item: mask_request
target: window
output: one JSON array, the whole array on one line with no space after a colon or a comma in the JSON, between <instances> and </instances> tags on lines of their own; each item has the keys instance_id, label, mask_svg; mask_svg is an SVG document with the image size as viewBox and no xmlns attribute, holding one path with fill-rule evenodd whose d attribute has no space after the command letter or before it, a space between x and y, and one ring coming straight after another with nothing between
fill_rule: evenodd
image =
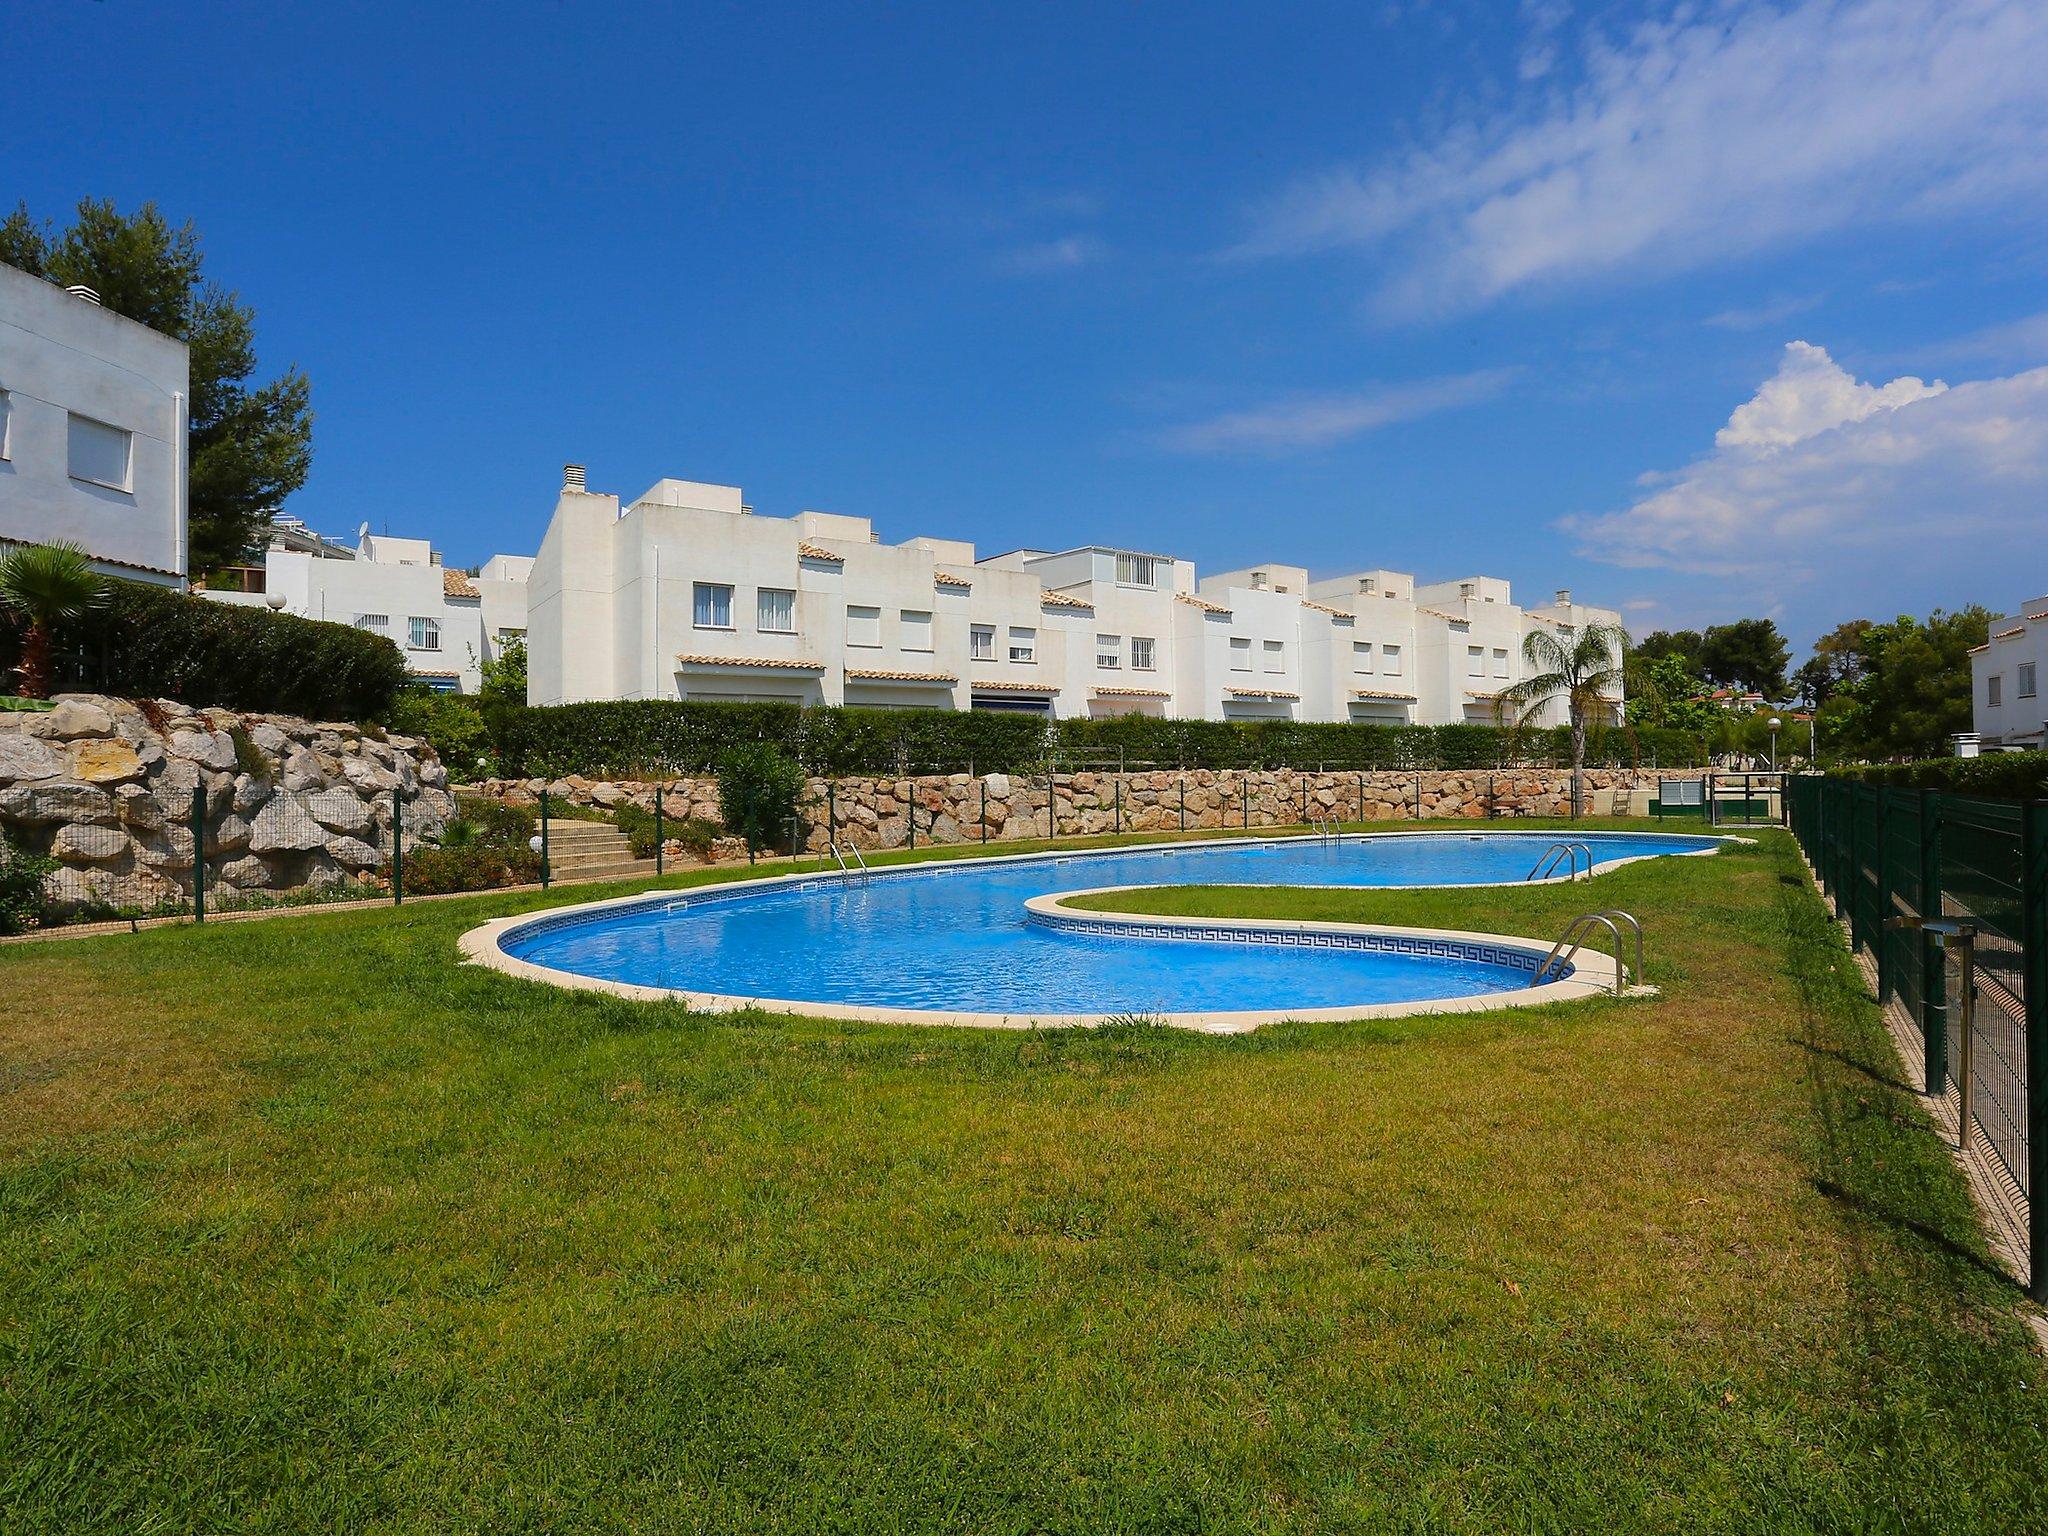
<instances>
[{"instance_id":1,"label":"window","mask_svg":"<svg viewBox=\"0 0 2048 1536\"><path fill-rule=\"evenodd\" d=\"M693 583L693 626L702 629L733 629L732 601L734 588L729 585L705 583Z\"/></svg>"},{"instance_id":2,"label":"window","mask_svg":"<svg viewBox=\"0 0 2048 1536\"><path fill-rule=\"evenodd\" d=\"M6 390L0 390L0 462L9 458L9 444L8 433L10 397Z\"/></svg>"},{"instance_id":3,"label":"window","mask_svg":"<svg viewBox=\"0 0 2048 1536\"><path fill-rule=\"evenodd\" d=\"M2036 663L2020 663L2017 668L2017 696L2021 698L2032 698L2036 696Z\"/></svg>"},{"instance_id":4,"label":"window","mask_svg":"<svg viewBox=\"0 0 2048 1536\"><path fill-rule=\"evenodd\" d=\"M1122 644L1121 637L1116 635L1098 634L1096 638L1097 644L1097 668L1112 670L1120 670L1122 665Z\"/></svg>"},{"instance_id":5,"label":"window","mask_svg":"<svg viewBox=\"0 0 2048 1536\"><path fill-rule=\"evenodd\" d=\"M1152 637L1133 636L1131 640L1131 665L1134 671L1154 671L1156 666L1156 640Z\"/></svg>"},{"instance_id":6,"label":"window","mask_svg":"<svg viewBox=\"0 0 2048 1536\"><path fill-rule=\"evenodd\" d=\"M1987 691L1986 702L1988 707L1995 708L2002 706L2002 675L1992 675L1987 678Z\"/></svg>"},{"instance_id":7,"label":"window","mask_svg":"<svg viewBox=\"0 0 2048 1536\"><path fill-rule=\"evenodd\" d=\"M972 625L970 631L970 659L991 661L995 659L995 631L993 625Z\"/></svg>"},{"instance_id":8,"label":"window","mask_svg":"<svg viewBox=\"0 0 2048 1536\"><path fill-rule=\"evenodd\" d=\"M932 615L930 611L900 610L901 644L903 650L928 652L933 649Z\"/></svg>"},{"instance_id":9,"label":"window","mask_svg":"<svg viewBox=\"0 0 2048 1536\"><path fill-rule=\"evenodd\" d=\"M441 650L441 632L439 622L431 618L414 616L409 621L408 647L416 650L437 651Z\"/></svg>"},{"instance_id":10,"label":"window","mask_svg":"<svg viewBox=\"0 0 2048 1536\"><path fill-rule=\"evenodd\" d=\"M128 489L131 434L124 430L73 413L69 417L68 474L75 479L124 491Z\"/></svg>"},{"instance_id":11,"label":"window","mask_svg":"<svg viewBox=\"0 0 2048 1536\"><path fill-rule=\"evenodd\" d=\"M1268 673L1282 673L1285 669L1284 643L1276 640L1263 641L1263 661L1264 671Z\"/></svg>"},{"instance_id":12,"label":"window","mask_svg":"<svg viewBox=\"0 0 2048 1536\"><path fill-rule=\"evenodd\" d=\"M878 607L851 605L847 608L846 627L846 642L849 646L878 647L881 643L881 612Z\"/></svg>"},{"instance_id":13,"label":"window","mask_svg":"<svg viewBox=\"0 0 2048 1536\"><path fill-rule=\"evenodd\" d=\"M1371 674L1374 670L1374 648L1372 642L1354 642L1352 646L1354 673Z\"/></svg>"},{"instance_id":14,"label":"window","mask_svg":"<svg viewBox=\"0 0 2048 1536\"><path fill-rule=\"evenodd\" d=\"M1252 643L1249 638L1234 637L1230 638L1230 670L1248 672L1252 670Z\"/></svg>"},{"instance_id":15,"label":"window","mask_svg":"<svg viewBox=\"0 0 2048 1536\"><path fill-rule=\"evenodd\" d=\"M1116 579L1119 584L1150 589L1156 587L1156 559L1150 556L1120 552L1116 558Z\"/></svg>"},{"instance_id":16,"label":"window","mask_svg":"<svg viewBox=\"0 0 2048 1536\"><path fill-rule=\"evenodd\" d=\"M388 615L366 613L357 615L353 621L354 627L378 633L385 633L388 629L390 621Z\"/></svg>"},{"instance_id":17,"label":"window","mask_svg":"<svg viewBox=\"0 0 2048 1536\"><path fill-rule=\"evenodd\" d=\"M1497 679L1505 679L1509 676L1508 659L1508 653L1506 649L1497 647L1492 650L1492 658L1493 676Z\"/></svg>"},{"instance_id":18,"label":"window","mask_svg":"<svg viewBox=\"0 0 2048 1536\"><path fill-rule=\"evenodd\" d=\"M519 628L500 628L496 633L496 641L501 647L517 642L523 642L526 636L526 630Z\"/></svg>"},{"instance_id":19,"label":"window","mask_svg":"<svg viewBox=\"0 0 2048 1536\"><path fill-rule=\"evenodd\" d=\"M1034 628L1012 626L1008 632L1008 658L1013 663L1030 663L1035 661L1035 642L1036 632Z\"/></svg>"},{"instance_id":20,"label":"window","mask_svg":"<svg viewBox=\"0 0 2048 1536\"><path fill-rule=\"evenodd\" d=\"M1383 669L1385 675L1395 678L1403 674L1402 647L1394 644L1383 644L1381 652L1384 664Z\"/></svg>"},{"instance_id":21,"label":"window","mask_svg":"<svg viewBox=\"0 0 2048 1536\"><path fill-rule=\"evenodd\" d=\"M1468 646L1468 676L1476 678L1484 677L1485 673L1484 658L1485 654L1482 647L1474 646Z\"/></svg>"},{"instance_id":22,"label":"window","mask_svg":"<svg viewBox=\"0 0 2048 1536\"><path fill-rule=\"evenodd\" d=\"M794 590L761 588L757 590L757 630L763 633L796 633Z\"/></svg>"}]
</instances>

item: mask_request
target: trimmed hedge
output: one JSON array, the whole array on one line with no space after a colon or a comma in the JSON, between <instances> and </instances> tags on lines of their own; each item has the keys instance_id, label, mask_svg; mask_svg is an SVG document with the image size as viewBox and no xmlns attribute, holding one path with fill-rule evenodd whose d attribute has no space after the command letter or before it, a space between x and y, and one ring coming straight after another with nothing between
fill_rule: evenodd
<instances>
[{"instance_id":1,"label":"trimmed hedge","mask_svg":"<svg viewBox=\"0 0 2048 1536\"><path fill-rule=\"evenodd\" d=\"M407 666L399 649L387 638L348 626L228 604L133 582L114 581L109 603L56 634L56 691L87 691L134 698L167 698L193 706L291 714L316 720L369 721L385 718L407 680ZM0 617L0 675L16 662L20 644L19 627Z\"/></svg>"},{"instance_id":2,"label":"trimmed hedge","mask_svg":"<svg viewBox=\"0 0 2048 1536\"><path fill-rule=\"evenodd\" d=\"M1563 728L1515 732L1478 724L1423 727L1277 721L1220 722L1128 716L1048 722L1044 717L997 711L878 710L695 701L606 701L510 711L496 722L499 766L504 773L620 777L714 773L721 754L736 744L759 741L774 746L813 775L961 772L1031 772L1050 765L1213 768L1458 769L1569 765L1569 734ZM1588 766L1696 766L1705 762L1703 741L1687 732L1606 730L1588 745Z\"/></svg>"},{"instance_id":3,"label":"trimmed hedge","mask_svg":"<svg viewBox=\"0 0 2048 1536\"><path fill-rule=\"evenodd\" d=\"M1829 776L1903 788L1931 789L1995 798L2027 800L2048 798L2048 752L1996 753L1972 759L1946 758L1906 763L1837 768L1829 771Z\"/></svg>"}]
</instances>

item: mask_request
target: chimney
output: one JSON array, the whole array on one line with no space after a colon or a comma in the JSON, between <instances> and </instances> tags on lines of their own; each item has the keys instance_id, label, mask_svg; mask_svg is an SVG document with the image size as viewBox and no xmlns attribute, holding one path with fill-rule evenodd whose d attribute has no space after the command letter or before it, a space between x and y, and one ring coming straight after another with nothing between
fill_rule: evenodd
<instances>
[{"instance_id":1,"label":"chimney","mask_svg":"<svg viewBox=\"0 0 2048 1536\"><path fill-rule=\"evenodd\" d=\"M1572 605L1572 594L1569 588L1556 589L1554 602L1554 606L1567 608Z\"/></svg>"},{"instance_id":2,"label":"chimney","mask_svg":"<svg viewBox=\"0 0 2048 1536\"><path fill-rule=\"evenodd\" d=\"M101 306L101 300L97 291L89 286L78 284L68 286L65 291L72 296L96 307Z\"/></svg>"},{"instance_id":3,"label":"chimney","mask_svg":"<svg viewBox=\"0 0 2048 1536\"><path fill-rule=\"evenodd\" d=\"M571 463L564 466L562 492L586 493L586 474L584 465Z\"/></svg>"}]
</instances>

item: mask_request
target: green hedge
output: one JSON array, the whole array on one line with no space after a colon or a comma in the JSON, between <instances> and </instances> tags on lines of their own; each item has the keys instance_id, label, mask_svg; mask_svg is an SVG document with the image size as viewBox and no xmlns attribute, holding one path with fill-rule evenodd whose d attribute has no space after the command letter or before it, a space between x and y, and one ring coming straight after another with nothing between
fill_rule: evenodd
<instances>
[{"instance_id":1,"label":"green hedge","mask_svg":"<svg viewBox=\"0 0 2048 1536\"><path fill-rule=\"evenodd\" d=\"M508 711L495 722L499 765L505 773L610 777L713 773L721 754L736 743L767 742L814 774L1030 772L1056 761L1063 767L1112 765L1219 768L1490 769L1512 764L1561 766L1569 763L1569 737L1565 729L1513 732L1479 724L1426 727L1152 719L1140 716L1055 721L1011 712L851 709L692 701L610 701ZM1701 739L1684 732L1606 730L1588 748L1590 766L1695 766L1705 762Z\"/></svg>"},{"instance_id":2,"label":"green hedge","mask_svg":"<svg viewBox=\"0 0 2048 1536\"><path fill-rule=\"evenodd\" d=\"M391 640L345 625L274 613L266 608L235 606L139 583L115 581L110 602L56 635L57 690L176 700L195 707L218 706L255 712L281 712L319 720L368 721L384 718L407 679L406 661ZM16 663L20 642L18 628L0 617L0 676Z\"/></svg>"},{"instance_id":3,"label":"green hedge","mask_svg":"<svg viewBox=\"0 0 2048 1536\"><path fill-rule=\"evenodd\" d=\"M1830 776L1895 787L1932 789L1997 798L2022 799L2048 799L2048 752L1996 753L1972 759L1947 758L1897 764L1830 769Z\"/></svg>"}]
</instances>

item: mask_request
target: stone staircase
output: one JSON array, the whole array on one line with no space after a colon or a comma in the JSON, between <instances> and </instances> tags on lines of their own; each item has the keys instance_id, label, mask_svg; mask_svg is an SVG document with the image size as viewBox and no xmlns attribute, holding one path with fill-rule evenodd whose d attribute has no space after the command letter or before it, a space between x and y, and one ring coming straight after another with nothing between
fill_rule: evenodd
<instances>
[{"instance_id":1,"label":"stone staircase","mask_svg":"<svg viewBox=\"0 0 2048 1536\"><path fill-rule=\"evenodd\" d=\"M550 819L547 824L550 877L555 884L651 877L657 872L654 859L634 859L627 836L617 827L608 822Z\"/></svg>"}]
</instances>

